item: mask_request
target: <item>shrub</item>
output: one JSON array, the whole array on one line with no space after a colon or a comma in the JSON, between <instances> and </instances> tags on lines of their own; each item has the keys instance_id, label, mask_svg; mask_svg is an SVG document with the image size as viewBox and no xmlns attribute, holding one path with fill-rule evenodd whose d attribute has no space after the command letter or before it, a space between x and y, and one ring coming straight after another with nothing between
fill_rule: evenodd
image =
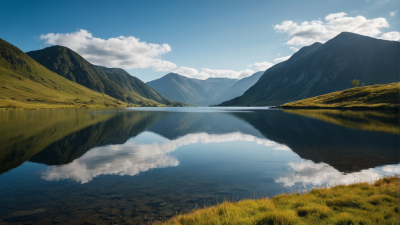
<instances>
[{"instance_id":1,"label":"shrub","mask_svg":"<svg viewBox=\"0 0 400 225\"><path fill-rule=\"evenodd\" d=\"M361 81L355 79L351 81L351 83L354 87L358 87L360 82Z\"/></svg>"}]
</instances>

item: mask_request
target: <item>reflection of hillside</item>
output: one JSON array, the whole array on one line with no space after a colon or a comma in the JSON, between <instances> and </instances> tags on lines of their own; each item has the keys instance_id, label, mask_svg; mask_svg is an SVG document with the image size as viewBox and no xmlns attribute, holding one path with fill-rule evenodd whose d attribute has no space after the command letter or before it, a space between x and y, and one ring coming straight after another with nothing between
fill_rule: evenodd
<instances>
[{"instance_id":1,"label":"reflection of hillside","mask_svg":"<svg viewBox=\"0 0 400 225\"><path fill-rule=\"evenodd\" d=\"M145 130L150 125L164 116L165 116L165 113L138 112L133 113L120 113L112 119L108 120L86 128L69 135L45 148L45 149L31 158L30 161L40 163L44 163L48 165L57 165L69 163L85 154L89 150L95 147L113 144L121 144L126 142L130 138L137 135Z\"/></svg>"},{"instance_id":2,"label":"reflection of hillside","mask_svg":"<svg viewBox=\"0 0 400 225\"><path fill-rule=\"evenodd\" d=\"M324 122L293 114L285 113L279 110L269 110L267 111L258 111L251 113L235 113L236 116L245 120L251 124L270 140L287 145L289 147L302 158L311 160L316 163L321 162L327 163L342 172L352 172L389 164L399 164L399 148L398 135L383 133L370 132L361 130L357 131L340 126Z\"/></svg>"},{"instance_id":3,"label":"reflection of hillside","mask_svg":"<svg viewBox=\"0 0 400 225\"><path fill-rule=\"evenodd\" d=\"M70 134L89 126L108 119L114 116L114 114L91 114L89 110L75 109L70 110L47 110L21 111L1 112L0 119L0 144L1 148L0 155L0 174L18 166L43 149L52 143Z\"/></svg>"},{"instance_id":4,"label":"reflection of hillside","mask_svg":"<svg viewBox=\"0 0 400 225\"><path fill-rule=\"evenodd\" d=\"M366 130L370 131L383 132L395 134L399 134L399 118L397 113L392 111L388 112L384 111L359 111L327 110L303 110L298 109L294 110L284 110L284 112L296 114L313 118L321 120L338 125L344 126L348 128Z\"/></svg>"}]
</instances>

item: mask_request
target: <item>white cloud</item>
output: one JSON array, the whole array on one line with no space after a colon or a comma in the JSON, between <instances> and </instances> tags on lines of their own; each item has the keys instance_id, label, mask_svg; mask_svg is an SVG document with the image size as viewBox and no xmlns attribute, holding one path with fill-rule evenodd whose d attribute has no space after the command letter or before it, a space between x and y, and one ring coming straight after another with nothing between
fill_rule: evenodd
<instances>
[{"instance_id":1,"label":"white cloud","mask_svg":"<svg viewBox=\"0 0 400 225\"><path fill-rule=\"evenodd\" d=\"M277 56L281 55L281 53L278 53Z\"/></svg>"},{"instance_id":2,"label":"white cloud","mask_svg":"<svg viewBox=\"0 0 400 225\"><path fill-rule=\"evenodd\" d=\"M180 68L174 71L173 72L178 74L190 77L197 76L199 72L198 71L197 69L181 66Z\"/></svg>"},{"instance_id":3,"label":"white cloud","mask_svg":"<svg viewBox=\"0 0 400 225\"><path fill-rule=\"evenodd\" d=\"M395 16L397 12L398 11L394 11L390 12L391 17L392 16Z\"/></svg>"},{"instance_id":4,"label":"white cloud","mask_svg":"<svg viewBox=\"0 0 400 225\"><path fill-rule=\"evenodd\" d=\"M156 44L143 42L132 36L127 37L121 36L114 38L104 39L93 37L92 33L82 29L73 33L60 34L60 33L55 34L53 33L44 34L40 36L40 40L45 40L45 44L54 45L61 45L69 48L76 52L93 64L111 67L116 67L125 69L148 68L158 71L169 71L177 68L176 64L160 59L161 56L171 51L171 47L167 44Z\"/></svg>"},{"instance_id":5,"label":"white cloud","mask_svg":"<svg viewBox=\"0 0 400 225\"><path fill-rule=\"evenodd\" d=\"M181 66L180 68L174 71L173 72L181 75L193 78L201 79L214 78L224 77L228 78L241 79L245 77L247 77L255 73L255 71L248 69L240 71L226 70L217 70L206 68L202 68L202 70L200 73L197 69L186 67Z\"/></svg>"},{"instance_id":6,"label":"white cloud","mask_svg":"<svg viewBox=\"0 0 400 225\"><path fill-rule=\"evenodd\" d=\"M300 24L295 23L295 22L288 20L274 26L275 31L287 34L289 39L285 44L292 45L299 45L301 46L313 44L315 42L321 42L323 43L334 37L340 33L345 31L382 39L392 40L394 39L386 39L396 37L393 33L399 34L399 32L394 31L387 33L383 33L381 30L389 27L389 24L385 18L375 18L369 20L362 16L350 17L346 16L347 14L342 12L342 13L329 14L325 17L326 23L320 20L306 21Z\"/></svg>"},{"instance_id":7,"label":"white cloud","mask_svg":"<svg viewBox=\"0 0 400 225\"><path fill-rule=\"evenodd\" d=\"M255 66L259 71L267 70L268 69L274 65L281 62L285 61L291 57L291 55L287 56L274 59L273 62L269 62L267 61L258 63L250 64L249 67ZM291 47L292 51L293 49L295 47ZM299 50L296 48L295 48L295 49Z\"/></svg>"},{"instance_id":8,"label":"white cloud","mask_svg":"<svg viewBox=\"0 0 400 225\"><path fill-rule=\"evenodd\" d=\"M119 175L126 175L133 176L151 169L171 167L179 165L179 161L168 153L172 152L182 146L198 143L208 144L209 143L219 143L233 141L246 141L269 147L270 150L283 151L292 151L289 147L272 141L239 132L235 132L226 134L214 134L200 133L188 134L175 140L169 140L158 135L148 132L145 132L123 144L115 145L111 145L93 148L81 157L68 164L57 166L50 166L42 175L42 179L50 181L68 179L74 180L83 184L89 182L97 176L110 174ZM142 136L147 141L147 135L151 135L152 139L157 141L149 144L140 144L135 142L136 137L140 140Z\"/></svg>"},{"instance_id":9,"label":"white cloud","mask_svg":"<svg viewBox=\"0 0 400 225\"><path fill-rule=\"evenodd\" d=\"M347 15L346 13L342 12L343 13L330 14L325 17L325 20L329 21L334 19L337 18L342 18L346 15Z\"/></svg>"},{"instance_id":10,"label":"white cloud","mask_svg":"<svg viewBox=\"0 0 400 225\"><path fill-rule=\"evenodd\" d=\"M381 38L387 40L397 41L400 40L400 33L398 32L386 32L388 33L384 33Z\"/></svg>"},{"instance_id":11,"label":"white cloud","mask_svg":"<svg viewBox=\"0 0 400 225\"><path fill-rule=\"evenodd\" d=\"M287 60L293 55L290 55L288 56L282 57L274 59L273 62L276 64Z\"/></svg>"},{"instance_id":12,"label":"white cloud","mask_svg":"<svg viewBox=\"0 0 400 225\"><path fill-rule=\"evenodd\" d=\"M259 71L261 71L266 70L274 65L274 63L269 62L265 61L267 62L254 63L254 67L255 65Z\"/></svg>"},{"instance_id":13,"label":"white cloud","mask_svg":"<svg viewBox=\"0 0 400 225\"><path fill-rule=\"evenodd\" d=\"M294 47L290 47L291 50L295 52L296 52L300 49L295 47Z\"/></svg>"}]
</instances>

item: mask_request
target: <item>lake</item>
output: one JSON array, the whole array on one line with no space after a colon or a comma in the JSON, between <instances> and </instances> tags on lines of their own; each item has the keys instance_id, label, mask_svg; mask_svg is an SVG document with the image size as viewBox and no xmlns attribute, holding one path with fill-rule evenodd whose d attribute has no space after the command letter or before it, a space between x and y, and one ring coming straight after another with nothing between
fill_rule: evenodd
<instances>
[{"instance_id":1,"label":"lake","mask_svg":"<svg viewBox=\"0 0 400 225\"><path fill-rule=\"evenodd\" d=\"M178 213L186 212L196 208L216 204L225 200L234 201L272 196L285 192L304 192L316 187L361 181L373 181L383 176L397 174L399 162L399 116L397 112L380 111L300 110L285 110L245 107L233 108L138 108L116 109L68 109L0 112L0 224L146 224L155 221L162 221Z\"/></svg>"}]
</instances>

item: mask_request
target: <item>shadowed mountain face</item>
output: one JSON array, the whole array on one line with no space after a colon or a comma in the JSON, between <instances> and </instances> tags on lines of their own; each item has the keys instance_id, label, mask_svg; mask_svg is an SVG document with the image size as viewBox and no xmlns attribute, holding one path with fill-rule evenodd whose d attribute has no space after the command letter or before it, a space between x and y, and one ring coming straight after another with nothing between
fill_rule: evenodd
<instances>
[{"instance_id":1,"label":"shadowed mountain face","mask_svg":"<svg viewBox=\"0 0 400 225\"><path fill-rule=\"evenodd\" d=\"M224 106L255 105L278 105L302 99L342 90L352 87L351 80L356 79L368 86L370 83L379 84L385 84L399 81L400 75L400 43L396 41L389 41L377 39L347 32L343 32L334 38L324 44L316 43L310 46L304 47L297 52L288 60L272 67L266 71L256 84L246 91L243 96L234 99L220 104Z\"/></svg>"},{"instance_id":2,"label":"shadowed mountain face","mask_svg":"<svg viewBox=\"0 0 400 225\"><path fill-rule=\"evenodd\" d=\"M68 79L98 92L105 93L122 101L133 103L142 104L154 101L165 105L182 106L182 104L170 100L137 78L130 75L124 70L117 68L108 68L91 64L75 52L68 48L60 46L53 46L41 50L33 51L26 53L32 58L50 70Z\"/></svg>"},{"instance_id":3,"label":"shadowed mountain face","mask_svg":"<svg viewBox=\"0 0 400 225\"><path fill-rule=\"evenodd\" d=\"M204 80L190 78L173 73L170 73L154 81L147 82L147 84L155 89L168 98L173 100L195 105L203 106L207 106L218 102L218 96L221 94L234 84L238 79L220 78L211 78Z\"/></svg>"}]
</instances>

